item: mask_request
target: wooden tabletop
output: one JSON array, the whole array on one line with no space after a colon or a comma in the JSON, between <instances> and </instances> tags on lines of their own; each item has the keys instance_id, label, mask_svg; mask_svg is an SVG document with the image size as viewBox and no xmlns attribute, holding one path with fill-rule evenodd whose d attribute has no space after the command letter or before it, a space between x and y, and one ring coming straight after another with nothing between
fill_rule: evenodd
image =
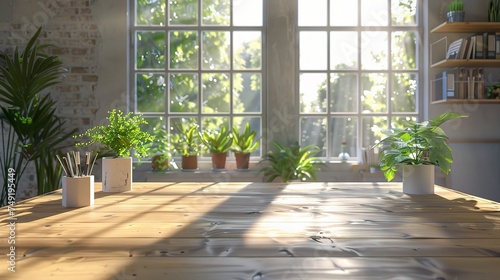
<instances>
[{"instance_id":1,"label":"wooden tabletop","mask_svg":"<svg viewBox=\"0 0 500 280\"><path fill-rule=\"evenodd\" d=\"M402 194L400 183L304 183L282 184L256 183L134 183L133 191L121 193L102 193L100 183L96 183L95 205L82 208L62 208L60 191L15 204L15 230L9 229L10 217L7 208L1 208L0 247L0 279L72 279L180 279L184 280L197 279L209 280L244 279L252 280L275 279L431 279L437 280L466 279L500 279L500 204L436 186L436 194L428 196L410 196ZM11 251L7 236L15 234L16 273L9 271L8 255Z\"/></svg>"}]
</instances>

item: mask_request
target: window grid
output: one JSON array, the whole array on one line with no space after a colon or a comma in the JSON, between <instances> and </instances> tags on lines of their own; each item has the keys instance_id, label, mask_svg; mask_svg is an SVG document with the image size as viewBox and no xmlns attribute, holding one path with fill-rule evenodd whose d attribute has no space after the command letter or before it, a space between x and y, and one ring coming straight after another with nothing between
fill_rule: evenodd
<instances>
[{"instance_id":1,"label":"window grid","mask_svg":"<svg viewBox=\"0 0 500 280\"><path fill-rule=\"evenodd\" d=\"M396 118L409 118L418 119L420 114L421 94L423 88L420 82L421 72L420 49L419 42L421 32L420 19L421 3L417 3L416 16L416 22L415 26L392 25L391 12L392 3L388 0L387 26L361 26L362 12L361 5L363 0L358 0L357 21L358 26L331 26L331 14L327 12L327 26L298 26L299 33L315 31L322 31L326 33L326 40L327 48L326 57L327 63L326 70L303 70L299 64L299 75L314 73L327 73L326 94L326 112L304 112L300 110L299 115L301 120L307 118L322 117L326 118L325 130L326 134L324 143L317 144L324 150L322 156L327 160L339 160L340 143L345 139L337 138L334 144L335 132L331 131L333 118L340 117L351 117L356 119L356 135L348 151L351 155L351 159L361 159L361 148L367 146L363 120L367 117L387 117L387 128L397 124L393 122ZM358 48L356 69L332 69L331 61L332 51L331 40L332 32L347 31L356 32ZM356 74L357 80L356 93L357 103L356 112L337 112L331 107L332 89L331 76L337 74L349 74ZM362 51L364 47L362 38L363 32L378 31L387 33L387 69L379 70L363 69ZM385 100L386 112L363 112L363 105L362 100L363 96L362 79L363 75L377 73L386 75L385 92ZM393 45L392 31L412 32L416 33L415 56L415 69L394 69L393 64L392 53ZM415 103L415 112L395 112L392 101L394 88L393 83L393 75L406 74L412 75L416 78ZM311 130L307 130L303 127L301 121L300 136L302 144L315 144L319 142L306 138L311 134ZM330 11L330 1L326 1L327 11ZM300 91L300 78L298 85Z\"/></svg>"}]
</instances>

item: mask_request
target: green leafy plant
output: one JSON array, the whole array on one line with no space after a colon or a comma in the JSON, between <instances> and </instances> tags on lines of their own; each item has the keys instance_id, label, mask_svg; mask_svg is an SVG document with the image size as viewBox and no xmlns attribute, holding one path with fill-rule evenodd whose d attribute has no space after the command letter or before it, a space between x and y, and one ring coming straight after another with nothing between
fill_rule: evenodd
<instances>
[{"instance_id":1,"label":"green leafy plant","mask_svg":"<svg viewBox=\"0 0 500 280\"><path fill-rule=\"evenodd\" d=\"M316 146L312 145L302 147L296 142L289 146L284 146L276 142L272 142L276 151L272 151L267 154L264 160L269 164L261 168L259 172L263 172L267 182L272 182L275 178L280 178L282 182L288 182L292 180L296 180L305 181L309 179L317 180L316 174L319 169L320 159L314 156L321 150Z\"/></svg>"},{"instance_id":2,"label":"green leafy plant","mask_svg":"<svg viewBox=\"0 0 500 280\"><path fill-rule=\"evenodd\" d=\"M246 124L242 133L239 132L237 126L233 126L232 133L231 131L232 137L232 143L231 150L236 153L250 153L259 148L260 142L255 140L256 135L256 131L250 129L250 123L246 123Z\"/></svg>"},{"instance_id":3,"label":"green leafy plant","mask_svg":"<svg viewBox=\"0 0 500 280\"><path fill-rule=\"evenodd\" d=\"M449 5L449 11L463 11L464 4L463 0L453 0Z\"/></svg>"},{"instance_id":4,"label":"green leafy plant","mask_svg":"<svg viewBox=\"0 0 500 280\"><path fill-rule=\"evenodd\" d=\"M55 156L60 149L70 145L68 141L77 129L70 131L64 129L65 123L55 114L56 104L46 90L52 86L58 84L66 71L58 57L45 54L41 51L51 45L41 45L36 42L42 30L40 27L30 39L22 52L16 47L12 56L5 52L0 52L0 116L2 139L2 150L0 164L3 176L3 187L0 199L0 205L6 204L8 180L13 179L17 185L29 162L34 162L38 195L57 189L61 181L62 168L57 164ZM13 178L9 178L8 168L16 170ZM18 189L13 188L14 194Z\"/></svg>"},{"instance_id":5,"label":"green leafy plant","mask_svg":"<svg viewBox=\"0 0 500 280\"><path fill-rule=\"evenodd\" d=\"M135 115L131 112L126 114L119 110L113 109L107 118L110 124L103 126L95 126L87 130L85 133L75 136L75 138L87 137L91 139L86 142L78 143L77 146L88 146L97 143L102 145L101 150L104 149L112 152L119 157L129 157L133 148L135 152L134 155L139 158L147 156L149 149L149 145L153 138L153 136L147 132L141 130L140 125L147 123L141 115Z\"/></svg>"},{"instance_id":6,"label":"green leafy plant","mask_svg":"<svg viewBox=\"0 0 500 280\"><path fill-rule=\"evenodd\" d=\"M200 154L200 142L199 127L197 124L193 124L188 127L184 125L180 125L178 128L179 133L173 135L173 142L175 146L175 150L182 156L196 156Z\"/></svg>"},{"instance_id":7,"label":"green leafy plant","mask_svg":"<svg viewBox=\"0 0 500 280\"><path fill-rule=\"evenodd\" d=\"M201 132L201 138L204 145L211 153L217 153L221 154L229 151L232 145L231 132L227 130L226 125L221 125L220 130L206 131Z\"/></svg>"},{"instance_id":8,"label":"green leafy plant","mask_svg":"<svg viewBox=\"0 0 500 280\"><path fill-rule=\"evenodd\" d=\"M168 138L168 134L165 128L163 128L161 123L158 123L153 130L153 139L150 145L150 153L153 169L154 170L166 170L169 166L169 161L172 157L171 152L171 148L170 143Z\"/></svg>"},{"instance_id":9,"label":"green leafy plant","mask_svg":"<svg viewBox=\"0 0 500 280\"><path fill-rule=\"evenodd\" d=\"M387 180L391 181L394 177L400 165L438 165L443 173L448 174L451 169L451 165L453 161L452 151L446 141L449 139L445 133L439 126L448 121L453 119L466 117L468 116L455 113L446 112L428 121L421 122L407 121L402 128L395 128L389 131L387 136L373 147L380 146L379 164Z\"/></svg>"}]
</instances>

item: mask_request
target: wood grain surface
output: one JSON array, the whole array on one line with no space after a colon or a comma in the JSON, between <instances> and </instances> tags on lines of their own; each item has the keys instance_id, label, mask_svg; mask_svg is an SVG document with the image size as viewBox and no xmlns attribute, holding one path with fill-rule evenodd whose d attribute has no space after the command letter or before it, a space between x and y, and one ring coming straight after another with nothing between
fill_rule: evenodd
<instances>
[{"instance_id":1,"label":"wood grain surface","mask_svg":"<svg viewBox=\"0 0 500 280\"><path fill-rule=\"evenodd\" d=\"M8 255L12 251L8 242L10 217L7 208L0 208L0 279L188 279L250 279L433 279L437 280L466 279L500 279L500 204L495 202L436 186L436 195L410 196L402 193L400 183L294 183L290 184L266 183L134 183L132 191L120 193L102 193L100 183L96 183L95 205L81 208L63 208L59 191L17 203L15 207L15 234L16 272L9 271Z\"/></svg>"}]
</instances>

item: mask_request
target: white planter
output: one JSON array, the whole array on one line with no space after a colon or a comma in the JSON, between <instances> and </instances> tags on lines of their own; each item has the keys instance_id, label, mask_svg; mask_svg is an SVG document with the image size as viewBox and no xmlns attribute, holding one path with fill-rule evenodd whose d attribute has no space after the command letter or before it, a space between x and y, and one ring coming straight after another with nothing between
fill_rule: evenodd
<instances>
[{"instance_id":1,"label":"white planter","mask_svg":"<svg viewBox=\"0 0 500 280\"><path fill-rule=\"evenodd\" d=\"M126 158L102 158L102 188L103 192L119 192L130 191L132 188L132 160L131 156Z\"/></svg>"},{"instance_id":2,"label":"white planter","mask_svg":"<svg viewBox=\"0 0 500 280\"><path fill-rule=\"evenodd\" d=\"M92 174L91 176L73 177L68 177L64 176L62 179L62 207L81 207L90 206L94 204L94 177Z\"/></svg>"},{"instance_id":3,"label":"white planter","mask_svg":"<svg viewBox=\"0 0 500 280\"><path fill-rule=\"evenodd\" d=\"M407 194L422 195L430 194L434 194L434 175L435 165L403 165L403 192Z\"/></svg>"}]
</instances>

